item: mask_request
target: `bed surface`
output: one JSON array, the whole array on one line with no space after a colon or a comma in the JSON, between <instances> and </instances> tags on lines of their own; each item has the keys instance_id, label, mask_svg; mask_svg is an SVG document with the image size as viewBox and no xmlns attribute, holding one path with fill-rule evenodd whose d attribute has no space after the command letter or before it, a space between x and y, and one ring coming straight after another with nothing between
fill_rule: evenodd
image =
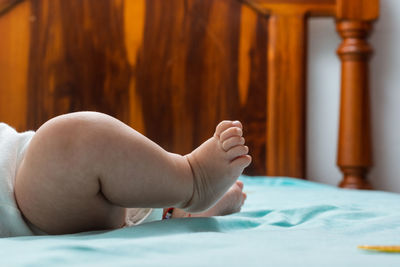
<instances>
[{"instance_id":1,"label":"bed surface","mask_svg":"<svg viewBox=\"0 0 400 267\"><path fill-rule=\"evenodd\" d=\"M224 217L175 219L164 221L152 222L135 227L105 232L97 232L59 236L25 237L0 239L0 265L5 266L24 265L35 266L74 265L97 266L162 266L166 264L173 266L334 266L399 266L400 254L382 254L362 251L357 249L357 245L391 245L400 243L400 211L398 207L400 195L383 192L346 190L302 180L286 178L263 179L242 177L248 197L241 213Z\"/></svg>"}]
</instances>

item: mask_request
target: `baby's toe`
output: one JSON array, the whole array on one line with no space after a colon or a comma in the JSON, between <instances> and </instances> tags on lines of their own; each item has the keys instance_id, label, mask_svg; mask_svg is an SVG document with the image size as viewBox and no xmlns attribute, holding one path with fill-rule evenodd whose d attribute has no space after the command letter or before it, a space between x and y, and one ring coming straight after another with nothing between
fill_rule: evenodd
<instances>
[{"instance_id":1,"label":"baby's toe","mask_svg":"<svg viewBox=\"0 0 400 267\"><path fill-rule=\"evenodd\" d=\"M232 137L236 136L241 137L243 134L243 130L239 127L231 127L227 129L220 134L220 141L223 142Z\"/></svg>"},{"instance_id":2,"label":"baby's toe","mask_svg":"<svg viewBox=\"0 0 400 267\"><path fill-rule=\"evenodd\" d=\"M217 126L216 129L214 136L217 136L215 137L220 138L221 134L229 129L229 128L234 127L238 128L242 130L243 128L243 127L240 121L235 120L237 121L223 120L225 121L221 121Z\"/></svg>"},{"instance_id":3,"label":"baby's toe","mask_svg":"<svg viewBox=\"0 0 400 267\"><path fill-rule=\"evenodd\" d=\"M232 161L231 161L230 165L233 171L239 172L240 174L238 175L240 175L244 168L245 168L251 164L252 159L250 155L244 155L236 158Z\"/></svg>"},{"instance_id":4,"label":"baby's toe","mask_svg":"<svg viewBox=\"0 0 400 267\"><path fill-rule=\"evenodd\" d=\"M233 126L238 127L242 129L243 129L242 123L241 122L236 120L237 121L233 121L232 124Z\"/></svg>"},{"instance_id":5,"label":"baby's toe","mask_svg":"<svg viewBox=\"0 0 400 267\"><path fill-rule=\"evenodd\" d=\"M249 150L247 146L241 145L239 145L232 148L226 152L229 160L231 160L231 161L238 157L245 155L249 152Z\"/></svg>"},{"instance_id":6,"label":"baby's toe","mask_svg":"<svg viewBox=\"0 0 400 267\"><path fill-rule=\"evenodd\" d=\"M246 193L242 193L243 195L242 201L242 205L244 205L244 203L247 198L247 194Z\"/></svg>"},{"instance_id":7,"label":"baby's toe","mask_svg":"<svg viewBox=\"0 0 400 267\"><path fill-rule=\"evenodd\" d=\"M240 181L236 181L236 184L242 191L244 186L243 184L244 183Z\"/></svg>"},{"instance_id":8,"label":"baby's toe","mask_svg":"<svg viewBox=\"0 0 400 267\"><path fill-rule=\"evenodd\" d=\"M244 145L245 143L245 139L243 137L237 136L233 136L233 137L226 139L222 144L222 149L223 147L224 151L227 151L234 147L238 145Z\"/></svg>"},{"instance_id":9,"label":"baby's toe","mask_svg":"<svg viewBox=\"0 0 400 267\"><path fill-rule=\"evenodd\" d=\"M223 132L229 128L232 127L233 123L232 125L233 122L228 120L223 120L225 121L221 121L217 126L215 132L215 136L217 136L219 138L222 132Z\"/></svg>"}]
</instances>

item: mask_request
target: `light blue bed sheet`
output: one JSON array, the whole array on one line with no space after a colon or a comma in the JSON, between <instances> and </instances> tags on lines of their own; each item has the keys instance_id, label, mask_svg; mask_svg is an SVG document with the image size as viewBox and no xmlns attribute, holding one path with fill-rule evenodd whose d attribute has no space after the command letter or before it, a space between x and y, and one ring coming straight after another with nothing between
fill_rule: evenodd
<instances>
[{"instance_id":1,"label":"light blue bed sheet","mask_svg":"<svg viewBox=\"0 0 400 267\"><path fill-rule=\"evenodd\" d=\"M77 266L281 266L400 266L400 254L376 253L357 250L357 244L384 245L400 244L400 195L392 193L342 190L337 188L301 180L286 178L278 178L268 179L241 177L248 195L247 201L241 213L223 217L174 219L148 223L135 227L105 232L95 232L72 235L54 236L6 238L0 239L0 266Z\"/></svg>"}]
</instances>

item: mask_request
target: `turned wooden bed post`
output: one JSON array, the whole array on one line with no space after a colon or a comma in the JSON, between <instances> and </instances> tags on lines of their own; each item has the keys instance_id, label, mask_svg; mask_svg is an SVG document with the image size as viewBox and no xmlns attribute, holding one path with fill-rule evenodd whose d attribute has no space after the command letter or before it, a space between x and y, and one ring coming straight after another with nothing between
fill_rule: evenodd
<instances>
[{"instance_id":1,"label":"turned wooden bed post","mask_svg":"<svg viewBox=\"0 0 400 267\"><path fill-rule=\"evenodd\" d=\"M337 163L343 174L343 179L338 186L348 188L368 189L372 187L366 179L367 173L372 164L371 134L370 119L370 106L368 72L368 62L373 48L367 43L367 38L372 28L372 23L378 16L379 4L379 0L337 0L337 30L343 40L337 51L341 61L341 86L340 119Z\"/></svg>"}]
</instances>

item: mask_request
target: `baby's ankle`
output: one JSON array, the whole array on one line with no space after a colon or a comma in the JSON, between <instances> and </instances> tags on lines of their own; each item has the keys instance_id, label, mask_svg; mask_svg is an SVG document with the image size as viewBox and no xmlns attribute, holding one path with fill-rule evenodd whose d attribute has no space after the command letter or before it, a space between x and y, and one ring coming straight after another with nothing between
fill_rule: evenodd
<instances>
[{"instance_id":1,"label":"baby's ankle","mask_svg":"<svg viewBox=\"0 0 400 267\"><path fill-rule=\"evenodd\" d=\"M196 160L192 154L188 154L182 157L186 160L187 167L190 169L190 175L187 176L187 180L190 181L190 185L189 189L187 193L187 197L183 200L179 208L183 210L191 209L189 208L193 205L193 200L195 192L195 171L194 169L197 164Z\"/></svg>"}]
</instances>

